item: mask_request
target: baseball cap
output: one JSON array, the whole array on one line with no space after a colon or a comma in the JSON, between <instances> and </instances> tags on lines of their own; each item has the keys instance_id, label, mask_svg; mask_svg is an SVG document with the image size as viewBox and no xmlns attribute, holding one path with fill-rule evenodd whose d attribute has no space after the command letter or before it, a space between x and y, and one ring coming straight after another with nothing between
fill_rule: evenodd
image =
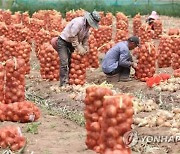
<instances>
[{"instance_id":1,"label":"baseball cap","mask_svg":"<svg viewBox=\"0 0 180 154\"><path fill-rule=\"evenodd\" d=\"M139 42L140 42L138 37L136 36L131 36L133 37L129 37L128 40L128 41L133 42L138 46L139 46Z\"/></svg>"}]
</instances>

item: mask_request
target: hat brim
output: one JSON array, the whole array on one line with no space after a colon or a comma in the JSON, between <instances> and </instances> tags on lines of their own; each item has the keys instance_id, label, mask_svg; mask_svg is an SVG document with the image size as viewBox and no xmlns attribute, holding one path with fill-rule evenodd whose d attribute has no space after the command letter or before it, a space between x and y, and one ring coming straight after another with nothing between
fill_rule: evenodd
<instances>
[{"instance_id":1,"label":"hat brim","mask_svg":"<svg viewBox=\"0 0 180 154\"><path fill-rule=\"evenodd\" d=\"M88 12L85 13L85 18L86 18L90 26L96 29L100 28L99 27L99 26L98 22L96 22L90 17L90 13Z\"/></svg>"}]
</instances>

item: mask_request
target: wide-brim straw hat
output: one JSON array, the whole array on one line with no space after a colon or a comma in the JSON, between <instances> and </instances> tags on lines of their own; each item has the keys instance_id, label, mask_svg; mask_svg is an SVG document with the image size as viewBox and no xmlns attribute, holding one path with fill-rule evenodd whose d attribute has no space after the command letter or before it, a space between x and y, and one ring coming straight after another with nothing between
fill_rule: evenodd
<instances>
[{"instance_id":1,"label":"wide-brim straw hat","mask_svg":"<svg viewBox=\"0 0 180 154\"><path fill-rule=\"evenodd\" d=\"M100 16L98 12L97 11L93 11L92 13L87 12L85 13L85 17L87 20L90 26L96 29L100 28L99 27Z\"/></svg>"}]
</instances>

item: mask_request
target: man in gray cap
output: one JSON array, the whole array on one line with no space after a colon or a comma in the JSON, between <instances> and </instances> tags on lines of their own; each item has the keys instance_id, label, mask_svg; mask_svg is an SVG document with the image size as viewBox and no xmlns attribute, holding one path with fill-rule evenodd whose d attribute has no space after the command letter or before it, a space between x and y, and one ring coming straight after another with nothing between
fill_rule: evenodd
<instances>
[{"instance_id":1,"label":"man in gray cap","mask_svg":"<svg viewBox=\"0 0 180 154\"><path fill-rule=\"evenodd\" d=\"M96 11L90 12L92 13L86 12L85 15L83 17L79 17L75 18L69 22L61 33L59 37L58 36L57 45L58 52L60 59L60 86L67 84L68 80L68 76L70 64L71 54L75 49L80 53L78 54L84 55L88 50L88 43L89 31L90 27L96 28L97 29L99 25L98 24L100 20L100 16L98 12Z\"/></svg>"},{"instance_id":2,"label":"man in gray cap","mask_svg":"<svg viewBox=\"0 0 180 154\"><path fill-rule=\"evenodd\" d=\"M135 68L137 65L132 59L132 54L131 56L130 50L132 50L138 46L139 46L139 38L135 36L131 36L133 37L129 37L127 41L123 41L118 43L111 48L106 54L103 60L102 65L102 69L104 73L108 76L112 77L113 76L118 76L119 81L129 81L131 80L129 76L131 67Z\"/></svg>"}]
</instances>

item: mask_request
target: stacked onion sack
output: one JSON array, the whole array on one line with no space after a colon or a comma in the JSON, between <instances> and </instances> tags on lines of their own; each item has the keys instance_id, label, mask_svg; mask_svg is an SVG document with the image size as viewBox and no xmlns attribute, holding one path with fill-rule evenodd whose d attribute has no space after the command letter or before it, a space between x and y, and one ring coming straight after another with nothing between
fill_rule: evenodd
<instances>
[{"instance_id":1,"label":"stacked onion sack","mask_svg":"<svg viewBox=\"0 0 180 154\"><path fill-rule=\"evenodd\" d=\"M119 12L117 13L116 14L116 29L118 29L126 31L128 34L128 19L123 13Z\"/></svg>"},{"instance_id":2,"label":"stacked onion sack","mask_svg":"<svg viewBox=\"0 0 180 154\"><path fill-rule=\"evenodd\" d=\"M11 40L20 42L21 41L26 41L26 39L29 43L30 39L31 36L29 35L31 34L28 28L23 26L22 24L15 24L17 25L13 25L9 26L8 36L9 37L5 36Z\"/></svg>"},{"instance_id":3,"label":"stacked onion sack","mask_svg":"<svg viewBox=\"0 0 180 154\"><path fill-rule=\"evenodd\" d=\"M96 39L93 34L91 34L88 40L89 48L89 52L87 53L88 61L87 60L86 65L87 67L98 68L99 66L98 51L97 45L98 47Z\"/></svg>"},{"instance_id":4,"label":"stacked onion sack","mask_svg":"<svg viewBox=\"0 0 180 154\"><path fill-rule=\"evenodd\" d=\"M174 70L179 69L180 67L180 36L176 36L178 35L174 36L176 35L172 36L173 44L175 44L171 47L175 48L173 50L174 52L172 54L172 58L171 65Z\"/></svg>"},{"instance_id":5,"label":"stacked onion sack","mask_svg":"<svg viewBox=\"0 0 180 154\"><path fill-rule=\"evenodd\" d=\"M175 70L174 71L173 73L174 77L180 77L180 68Z\"/></svg>"},{"instance_id":6,"label":"stacked onion sack","mask_svg":"<svg viewBox=\"0 0 180 154\"><path fill-rule=\"evenodd\" d=\"M0 102L3 103L4 103L4 81L5 75L5 71L4 67L2 63L0 63Z\"/></svg>"},{"instance_id":7,"label":"stacked onion sack","mask_svg":"<svg viewBox=\"0 0 180 154\"><path fill-rule=\"evenodd\" d=\"M51 35L49 31L45 30L42 28L36 35L35 33L34 40L35 38L36 50L35 51L38 58L39 60L39 52L38 54L40 46L45 42L50 42L51 38Z\"/></svg>"},{"instance_id":8,"label":"stacked onion sack","mask_svg":"<svg viewBox=\"0 0 180 154\"><path fill-rule=\"evenodd\" d=\"M96 39L97 43L97 47L100 47L105 43L109 42L112 38L112 27L110 26L99 26L99 29L92 29L92 36L93 34Z\"/></svg>"},{"instance_id":9,"label":"stacked onion sack","mask_svg":"<svg viewBox=\"0 0 180 154\"><path fill-rule=\"evenodd\" d=\"M143 25L139 28L138 35L140 39L140 43L143 44L146 42L148 42L152 40L153 36L153 31L152 31L150 26L147 24L141 24Z\"/></svg>"},{"instance_id":10,"label":"stacked onion sack","mask_svg":"<svg viewBox=\"0 0 180 154\"><path fill-rule=\"evenodd\" d=\"M14 58L6 61L5 68L6 72L5 81L5 102L6 104L22 101L26 100L25 99L25 72L26 74L25 65L25 61L22 59L18 59Z\"/></svg>"},{"instance_id":11,"label":"stacked onion sack","mask_svg":"<svg viewBox=\"0 0 180 154\"><path fill-rule=\"evenodd\" d=\"M31 46L25 41L19 42L8 40L5 38L4 37L3 48L2 47L3 55L3 61L5 61L13 57L20 58L25 60L25 64L26 68L25 67L26 74L29 74L30 72L30 58Z\"/></svg>"},{"instance_id":12,"label":"stacked onion sack","mask_svg":"<svg viewBox=\"0 0 180 154\"><path fill-rule=\"evenodd\" d=\"M180 30L176 28L170 28L168 32L169 37L170 36L173 35L179 35L180 34Z\"/></svg>"},{"instance_id":13,"label":"stacked onion sack","mask_svg":"<svg viewBox=\"0 0 180 154\"><path fill-rule=\"evenodd\" d=\"M154 31L153 38L157 39L161 37L160 36L162 33L163 28L162 27L162 21L160 20L155 20L154 25Z\"/></svg>"},{"instance_id":14,"label":"stacked onion sack","mask_svg":"<svg viewBox=\"0 0 180 154\"><path fill-rule=\"evenodd\" d=\"M116 43L120 41L124 41L128 39L128 34L125 30L117 29L116 32L115 41Z\"/></svg>"},{"instance_id":15,"label":"stacked onion sack","mask_svg":"<svg viewBox=\"0 0 180 154\"><path fill-rule=\"evenodd\" d=\"M102 145L102 150L100 146L100 149L102 154L107 154L111 153L116 154L130 154L131 152L130 148L128 148L123 138L126 132L130 131L131 130L131 126L133 122L133 112L134 114L133 108L132 97L129 96L124 94L119 94L121 95L113 96L106 96L104 97L105 99L103 103L103 109L104 107L102 119L103 117L102 124L102 131L101 135Z\"/></svg>"},{"instance_id":16,"label":"stacked onion sack","mask_svg":"<svg viewBox=\"0 0 180 154\"><path fill-rule=\"evenodd\" d=\"M141 80L141 81L145 81L150 77L151 77L155 74L156 66L156 60L157 56L156 55L156 51L155 47L152 43L148 42L144 43L146 44L141 45L141 47L137 49L136 53L138 58L138 63L135 74L135 78Z\"/></svg>"},{"instance_id":17,"label":"stacked onion sack","mask_svg":"<svg viewBox=\"0 0 180 154\"><path fill-rule=\"evenodd\" d=\"M6 40L8 39L3 36L0 36L0 62L4 61L4 57L5 51L3 49L3 45L5 40Z\"/></svg>"},{"instance_id":18,"label":"stacked onion sack","mask_svg":"<svg viewBox=\"0 0 180 154\"><path fill-rule=\"evenodd\" d=\"M6 121L19 122L23 123L28 122L33 122L40 118L40 111L38 107L32 102L26 101L20 101L22 102L17 102L9 104L0 104L0 121Z\"/></svg>"},{"instance_id":19,"label":"stacked onion sack","mask_svg":"<svg viewBox=\"0 0 180 154\"><path fill-rule=\"evenodd\" d=\"M16 12L12 15L11 16L11 23L14 24L20 24L21 22L21 14L18 10L18 12Z\"/></svg>"},{"instance_id":20,"label":"stacked onion sack","mask_svg":"<svg viewBox=\"0 0 180 154\"><path fill-rule=\"evenodd\" d=\"M114 46L115 42L111 40L110 42L106 43L99 48L98 49L101 53L105 53L111 48Z\"/></svg>"},{"instance_id":21,"label":"stacked onion sack","mask_svg":"<svg viewBox=\"0 0 180 154\"><path fill-rule=\"evenodd\" d=\"M101 17L100 23L98 24L103 25L109 26L112 25L113 17L112 13L106 13L106 15Z\"/></svg>"},{"instance_id":22,"label":"stacked onion sack","mask_svg":"<svg viewBox=\"0 0 180 154\"><path fill-rule=\"evenodd\" d=\"M22 149L25 145L26 144L26 140L24 136L22 134L20 127L14 126L5 126L1 128L0 129L0 146L2 149L6 149L9 148L13 151L17 151L18 153L18 150Z\"/></svg>"},{"instance_id":23,"label":"stacked onion sack","mask_svg":"<svg viewBox=\"0 0 180 154\"><path fill-rule=\"evenodd\" d=\"M125 133L131 130L131 125L133 121L132 117L134 112L133 113L132 102L132 97L127 95L121 94L112 96L113 94L111 90L107 88L99 86L91 86L93 87L88 87L86 90L86 96L84 101L85 103L85 109L84 114L86 121L86 127L87 133L86 144L88 148L93 150L97 152L97 153L106 154L116 153L121 154L130 154L130 149L126 147L124 141L123 142L123 137Z\"/></svg>"},{"instance_id":24,"label":"stacked onion sack","mask_svg":"<svg viewBox=\"0 0 180 154\"><path fill-rule=\"evenodd\" d=\"M58 53L50 44L50 43L46 42L48 43L43 43L40 47L39 53L40 69L41 76L43 79L50 80L55 80L55 81L59 80L59 75L60 65L59 61L60 62L59 58Z\"/></svg>"},{"instance_id":25,"label":"stacked onion sack","mask_svg":"<svg viewBox=\"0 0 180 154\"><path fill-rule=\"evenodd\" d=\"M160 38L160 42L158 48L158 64L159 68L171 67L169 66L171 66L171 62L173 50L173 41L171 37L169 36L163 36Z\"/></svg>"},{"instance_id":26,"label":"stacked onion sack","mask_svg":"<svg viewBox=\"0 0 180 154\"><path fill-rule=\"evenodd\" d=\"M138 14L134 16L136 17L133 18L133 34L136 36L138 36L138 32L140 27L141 27L142 22L141 21L141 16L142 15Z\"/></svg>"},{"instance_id":27,"label":"stacked onion sack","mask_svg":"<svg viewBox=\"0 0 180 154\"><path fill-rule=\"evenodd\" d=\"M75 84L76 85L84 85L86 80L86 68L87 68L86 64L88 60L88 59L87 55L81 55L76 52L78 51L76 51L72 53L71 57L71 61L69 75L69 84L71 85Z\"/></svg>"},{"instance_id":28,"label":"stacked onion sack","mask_svg":"<svg viewBox=\"0 0 180 154\"><path fill-rule=\"evenodd\" d=\"M7 24L5 25L10 25L11 23L11 18L12 12L9 10L4 10L2 16L3 14L3 21Z\"/></svg>"},{"instance_id":29,"label":"stacked onion sack","mask_svg":"<svg viewBox=\"0 0 180 154\"><path fill-rule=\"evenodd\" d=\"M86 144L88 148L95 151L99 153L102 149L101 148L101 133L102 127L103 113L104 109L103 106L104 96L110 96L112 95L112 91L109 89L96 86L91 86L93 87L88 87L86 90L86 96L84 101L85 105L85 109L84 114L86 121L86 126L87 133Z\"/></svg>"},{"instance_id":30,"label":"stacked onion sack","mask_svg":"<svg viewBox=\"0 0 180 154\"><path fill-rule=\"evenodd\" d=\"M0 36L4 36L2 35L6 36L8 33L8 28L6 24L4 23L6 22L0 22Z\"/></svg>"},{"instance_id":31,"label":"stacked onion sack","mask_svg":"<svg viewBox=\"0 0 180 154\"><path fill-rule=\"evenodd\" d=\"M66 13L66 21L68 21L68 22L77 17L84 16L85 11L82 9L81 9L74 11L75 10L71 10L67 12Z\"/></svg>"}]
</instances>

